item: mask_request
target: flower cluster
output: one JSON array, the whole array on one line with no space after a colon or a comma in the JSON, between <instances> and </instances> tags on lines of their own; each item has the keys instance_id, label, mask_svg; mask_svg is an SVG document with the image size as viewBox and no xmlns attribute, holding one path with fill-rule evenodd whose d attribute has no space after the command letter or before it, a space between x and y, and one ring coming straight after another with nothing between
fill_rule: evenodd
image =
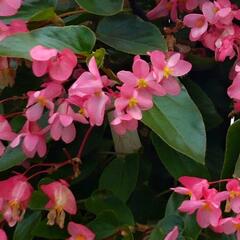
<instances>
[{"instance_id":1,"label":"flower cluster","mask_svg":"<svg viewBox=\"0 0 240 240\"><path fill-rule=\"evenodd\" d=\"M183 201L178 210L185 213L190 214L196 213L196 218L197 222L202 229L209 227L217 233L223 233L227 235L231 234L236 233L238 240L240 239L240 183L239 179L227 179L226 190L224 191L218 191L214 188L210 188L211 184L205 179L195 177L191 177L183 176L179 180L182 186L171 189L178 194L186 195L190 198ZM224 201L225 203L225 212L228 213L232 212L233 216L224 218L221 206Z\"/></svg>"},{"instance_id":2,"label":"flower cluster","mask_svg":"<svg viewBox=\"0 0 240 240\"><path fill-rule=\"evenodd\" d=\"M33 188L24 175L16 175L0 182L0 211L4 219L8 224L10 228L16 225L16 223L22 220L31 198L33 192ZM77 206L75 198L68 185L64 180L59 180L48 184L44 184L40 185L40 188L44 194L48 197L49 200L45 207L49 212L47 216L48 218L48 225L52 225L57 224L60 228L64 228L65 216L65 211L71 215L75 215L77 211ZM72 222L69 222L68 227L68 231L71 236L68 240L78 239L77 237L81 238L88 240L92 240L95 238L95 234L89 229L86 226ZM0 228L0 240L6 240L7 238L5 232Z\"/></svg>"},{"instance_id":3,"label":"flower cluster","mask_svg":"<svg viewBox=\"0 0 240 240\"><path fill-rule=\"evenodd\" d=\"M204 47L208 48L214 52L216 61L223 61L227 58L233 59L235 56L236 61L231 72L230 77L232 83L228 90L228 96L234 100L234 108L238 113L240 110L240 97L239 56L240 48L239 44L240 36L240 28L235 22L235 20L240 20L240 10L237 5L233 4L228 0L219 0L213 1L203 0L190 0L186 1L170 0L161 0L155 8L148 13L148 17L152 20L161 17L170 15L172 20L176 21L178 17L177 10L178 9L182 12L189 13L183 17L183 24L190 29L189 39L193 42L200 41ZM196 9L196 13L192 12Z\"/></svg>"},{"instance_id":4,"label":"flower cluster","mask_svg":"<svg viewBox=\"0 0 240 240\"><path fill-rule=\"evenodd\" d=\"M174 95L178 95L182 89L176 77L182 76L186 74L190 71L191 67L190 63L182 59L180 53L164 53L160 51L149 52L150 60L150 64L138 56L135 57L132 68L132 72L128 71L121 71L116 74L120 81L116 84L105 75L101 75L94 57L91 58L88 64L88 71L82 71L80 75L68 89L64 88L64 83L69 80L77 64L77 56L69 49L64 49L61 51L39 45L31 49L30 54L33 61L32 66L34 74L39 77L46 76L46 82L42 85L42 89L37 91L29 91L27 94L28 101L24 114L27 120L22 129L18 134L12 132L10 125L5 118L1 116L2 122L0 130L3 134L0 139L11 142L10 147L14 148L21 144L23 151L27 157L32 158L37 154L42 158L47 152L46 140L48 133L54 141L61 140L68 144L74 140L76 136L76 132L75 123L88 124L92 126L102 126L106 111L114 105L114 118L111 123L115 131L119 134L124 134L128 131L136 130L138 125L138 121L142 119L142 111L146 111L153 107L153 96L163 96L167 94ZM48 120L44 128L40 127L38 121L46 116ZM1 143L0 155L4 154L4 145Z\"/></svg>"}]
</instances>

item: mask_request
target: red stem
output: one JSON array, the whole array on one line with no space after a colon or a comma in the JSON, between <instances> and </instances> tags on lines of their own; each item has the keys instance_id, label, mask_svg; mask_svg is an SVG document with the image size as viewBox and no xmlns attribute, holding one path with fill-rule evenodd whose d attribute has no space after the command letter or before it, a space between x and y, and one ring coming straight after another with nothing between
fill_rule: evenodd
<instances>
[{"instance_id":1,"label":"red stem","mask_svg":"<svg viewBox=\"0 0 240 240\"><path fill-rule=\"evenodd\" d=\"M93 129L93 128L94 127L90 126L84 136L82 143L81 143L79 151L77 155L77 158L81 159L82 154L84 150L86 144L88 140Z\"/></svg>"},{"instance_id":2,"label":"red stem","mask_svg":"<svg viewBox=\"0 0 240 240\"><path fill-rule=\"evenodd\" d=\"M27 99L27 96L13 96L2 100L0 100L0 104L10 101L19 100L23 100Z\"/></svg>"},{"instance_id":3,"label":"red stem","mask_svg":"<svg viewBox=\"0 0 240 240\"><path fill-rule=\"evenodd\" d=\"M233 179L222 179L217 181L211 182L208 183L211 185L221 183L227 182ZM238 180L238 179L237 178L237 180Z\"/></svg>"}]
</instances>

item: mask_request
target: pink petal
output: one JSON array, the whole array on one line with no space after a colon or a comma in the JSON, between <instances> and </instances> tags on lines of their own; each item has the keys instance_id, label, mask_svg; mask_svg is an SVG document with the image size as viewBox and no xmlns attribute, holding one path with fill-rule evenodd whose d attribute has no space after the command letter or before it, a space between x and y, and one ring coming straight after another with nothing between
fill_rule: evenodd
<instances>
[{"instance_id":1,"label":"pink petal","mask_svg":"<svg viewBox=\"0 0 240 240\"><path fill-rule=\"evenodd\" d=\"M178 76L182 76L186 74L190 71L192 67L191 63L188 62L183 60L179 60L181 61L177 61L179 62L174 66L173 73L172 75L177 77Z\"/></svg>"},{"instance_id":2,"label":"pink petal","mask_svg":"<svg viewBox=\"0 0 240 240\"><path fill-rule=\"evenodd\" d=\"M52 58L57 56L58 50L53 48L48 48L41 45L37 45L39 46L36 46L30 50L30 56L31 56L33 60L40 61L47 61L51 59Z\"/></svg>"},{"instance_id":3,"label":"pink petal","mask_svg":"<svg viewBox=\"0 0 240 240\"><path fill-rule=\"evenodd\" d=\"M39 157L44 157L46 155L47 149L46 143L44 138L40 138L37 146L37 150Z\"/></svg>"},{"instance_id":4,"label":"pink petal","mask_svg":"<svg viewBox=\"0 0 240 240\"><path fill-rule=\"evenodd\" d=\"M49 62L47 61L33 61L32 65L32 69L35 76L40 77L46 74L48 70L48 66Z\"/></svg>"},{"instance_id":5,"label":"pink petal","mask_svg":"<svg viewBox=\"0 0 240 240\"><path fill-rule=\"evenodd\" d=\"M237 197L233 198L231 201L230 199L231 209L236 213L240 213L240 197Z\"/></svg>"},{"instance_id":6,"label":"pink petal","mask_svg":"<svg viewBox=\"0 0 240 240\"><path fill-rule=\"evenodd\" d=\"M65 115L61 115L60 113L59 119L61 123L64 127L68 127L71 123L72 125L73 120L72 116Z\"/></svg>"},{"instance_id":7,"label":"pink petal","mask_svg":"<svg viewBox=\"0 0 240 240\"><path fill-rule=\"evenodd\" d=\"M176 240L179 234L178 226L176 226L173 228L174 229L170 231L164 239L165 240Z\"/></svg>"},{"instance_id":8,"label":"pink petal","mask_svg":"<svg viewBox=\"0 0 240 240\"><path fill-rule=\"evenodd\" d=\"M181 91L181 87L179 83L175 78L170 76L170 77L166 79L164 78L161 83L162 86L165 90L167 94L174 96L179 95Z\"/></svg>"},{"instance_id":9,"label":"pink petal","mask_svg":"<svg viewBox=\"0 0 240 240\"><path fill-rule=\"evenodd\" d=\"M39 139L39 137L35 135L29 134L27 134L24 139L23 142L23 144L27 151L31 152L34 151L38 143Z\"/></svg>"},{"instance_id":10,"label":"pink petal","mask_svg":"<svg viewBox=\"0 0 240 240\"><path fill-rule=\"evenodd\" d=\"M142 78L145 79L148 75L150 71L150 69L149 64L145 61L141 59L134 61L133 66L133 71L134 75L138 77L138 78Z\"/></svg>"},{"instance_id":11,"label":"pink petal","mask_svg":"<svg viewBox=\"0 0 240 240\"><path fill-rule=\"evenodd\" d=\"M158 4L157 6L147 13L147 18L148 16L149 20L153 20L161 17L166 16L168 15L169 11L166 7L166 6L168 2L167 0L161 0Z\"/></svg>"},{"instance_id":12,"label":"pink petal","mask_svg":"<svg viewBox=\"0 0 240 240\"><path fill-rule=\"evenodd\" d=\"M187 200L183 201L179 208L177 209L182 212L186 212L190 214L194 213L194 211L195 211L202 206L203 206L203 205L202 201L198 200Z\"/></svg>"},{"instance_id":13,"label":"pink petal","mask_svg":"<svg viewBox=\"0 0 240 240\"><path fill-rule=\"evenodd\" d=\"M62 139L66 144L67 142L67 144L71 142L75 139L76 135L76 129L73 123L67 127L63 128L62 133Z\"/></svg>"},{"instance_id":14,"label":"pink petal","mask_svg":"<svg viewBox=\"0 0 240 240\"><path fill-rule=\"evenodd\" d=\"M127 113L133 118L137 120L141 120L142 118L142 114L140 108L137 106L133 107L130 108L129 106L127 109Z\"/></svg>"},{"instance_id":15,"label":"pink petal","mask_svg":"<svg viewBox=\"0 0 240 240\"><path fill-rule=\"evenodd\" d=\"M170 68L175 67L175 66L180 60L180 55L181 57L180 53L176 53L174 54L169 58L167 62L167 66Z\"/></svg>"},{"instance_id":16,"label":"pink petal","mask_svg":"<svg viewBox=\"0 0 240 240\"><path fill-rule=\"evenodd\" d=\"M210 222L210 217L211 213L210 211L203 208L201 208L197 211L196 220L197 218L197 222L201 228L207 228L209 226Z\"/></svg>"},{"instance_id":17,"label":"pink petal","mask_svg":"<svg viewBox=\"0 0 240 240\"><path fill-rule=\"evenodd\" d=\"M0 239L3 240L7 240L7 236L4 230L0 229Z\"/></svg>"},{"instance_id":18,"label":"pink petal","mask_svg":"<svg viewBox=\"0 0 240 240\"><path fill-rule=\"evenodd\" d=\"M121 81L124 83L126 83L126 84L135 86L137 82L137 78L136 77L132 72L128 71L121 71L117 73L117 76L120 80Z\"/></svg>"},{"instance_id":19,"label":"pink petal","mask_svg":"<svg viewBox=\"0 0 240 240\"><path fill-rule=\"evenodd\" d=\"M4 154L5 150L5 147L1 141L0 142L0 157Z\"/></svg>"},{"instance_id":20,"label":"pink petal","mask_svg":"<svg viewBox=\"0 0 240 240\"><path fill-rule=\"evenodd\" d=\"M89 62L88 66L89 70L95 77L95 78L100 79L100 75L99 72L95 58L96 57L92 57Z\"/></svg>"},{"instance_id":21,"label":"pink petal","mask_svg":"<svg viewBox=\"0 0 240 240\"><path fill-rule=\"evenodd\" d=\"M56 141L57 141L61 138L62 132L62 130L63 128L58 119L55 121L54 122L51 127L50 133L52 138Z\"/></svg>"},{"instance_id":22,"label":"pink petal","mask_svg":"<svg viewBox=\"0 0 240 240\"><path fill-rule=\"evenodd\" d=\"M39 120L43 113L44 108L39 104L37 103L33 105L26 110L26 116L29 121L35 121Z\"/></svg>"}]
</instances>

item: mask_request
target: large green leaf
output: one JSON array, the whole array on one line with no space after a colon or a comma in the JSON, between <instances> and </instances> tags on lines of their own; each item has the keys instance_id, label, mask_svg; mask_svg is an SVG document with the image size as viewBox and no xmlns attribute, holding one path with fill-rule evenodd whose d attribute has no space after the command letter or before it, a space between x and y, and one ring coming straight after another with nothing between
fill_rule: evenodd
<instances>
[{"instance_id":1,"label":"large green leaf","mask_svg":"<svg viewBox=\"0 0 240 240\"><path fill-rule=\"evenodd\" d=\"M16 15L8 17L1 17L0 19L4 21L5 22L9 22L14 19L16 19L31 20L35 18L36 21L36 16L40 16L39 15L41 12L42 14L41 16L43 17L44 15L44 18L39 19L38 17L38 20L44 20L46 19L46 15L49 14L49 9L54 9L54 2L56 1L50 0L40 0L42 1L36 0L25 0L22 6ZM54 11L52 11L52 15L50 16L54 16ZM43 14L44 12L46 13L44 14Z\"/></svg>"},{"instance_id":2,"label":"large green leaf","mask_svg":"<svg viewBox=\"0 0 240 240\"><path fill-rule=\"evenodd\" d=\"M144 21L138 17L134 15L123 14L119 14L111 17L107 17L101 20L97 28L97 38L101 41L110 46L120 51L125 52L131 54L146 54L146 52L158 49L161 50L167 50L166 43L163 36L157 27L151 23Z\"/></svg>"},{"instance_id":3,"label":"large green leaf","mask_svg":"<svg viewBox=\"0 0 240 240\"><path fill-rule=\"evenodd\" d=\"M101 189L105 189L110 190L120 199L125 202L126 202L134 189L136 185L138 176L139 168L139 158L137 154L131 154L133 155L129 155L125 158L118 158L113 160L104 170L99 181L99 188Z\"/></svg>"},{"instance_id":4,"label":"large green leaf","mask_svg":"<svg viewBox=\"0 0 240 240\"><path fill-rule=\"evenodd\" d=\"M22 220L24 221L19 222L14 232L13 240L32 240L33 238L33 236L31 232L34 226L40 222L41 218L41 212L33 212L31 215L27 216Z\"/></svg>"},{"instance_id":5,"label":"large green leaf","mask_svg":"<svg viewBox=\"0 0 240 240\"><path fill-rule=\"evenodd\" d=\"M164 142L160 137L155 134L151 135L152 142L154 146L159 157L163 164L169 172L177 181L179 177L180 177L184 175L189 176L193 176L204 177L208 178L209 176L207 168L203 165L180 153L176 151Z\"/></svg>"},{"instance_id":6,"label":"large green leaf","mask_svg":"<svg viewBox=\"0 0 240 240\"><path fill-rule=\"evenodd\" d=\"M45 46L59 49L68 48L72 49L75 53L90 52L95 44L95 36L93 32L88 28L84 26L69 26L65 27L46 27L34 30L28 33L21 33L10 37L1 42L0 47L0 56L4 56L24 58L30 59L29 53L30 49L39 44Z\"/></svg>"},{"instance_id":7,"label":"large green leaf","mask_svg":"<svg viewBox=\"0 0 240 240\"><path fill-rule=\"evenodd\" d=\"M87 11L94 14L99 15L108 16L116 14L122 10L123 6L123 0L100 0L102 1L96 0L75 0L79 5Z\"/></svg>"},{"instance_id":8,"label":"large green leaf","mask_svg":"<svg viewBox=\"0 0 240 240\"><path fill-rule=\"evenodd\" d=\"M144 124L150 128L170 146L176 150L189 157L199 163L204 164L205 159L206 143L206 134L204 125L202 117L198 109L189 96L186 90L182 88L181 94L177 96L154 97L154 107L150 110L145 112L142 120Z\"/></svg>"},{"instance_id":9,"label":"large green leaf","mask_svg":"<svg viewBox=\"0 0 240 240\"><path fill-rule=\"evenodd\" d=\"M222 171L221 178L228 178L232 177L233 174L235 169L235 166L237 162L240 152L240 143L239 139L240 133L240 120L237 120L236 122L229 127L227 135L226 143L226 147L224 163Z\"/></svg>"},{"instance_id":10,"label":"large green leaf","mask_svg":"<svg viewBox=\"0 0 240 240\"><path fill-rule=\"evenodd\" d=\"M109 195L99 191L99 192L94 193L85 203L87 210L97 215L102 214L103 211L111 211L116 215L118 220L121 225L134 225L134 219L131 212L125 203L124 203L119 199L114 196Z\"/></svg>"},{"instance_id":11,"label":"large green leaf","mask_svg":"<svg viewBox=\"0 0 240 240\"><path fill-rule=\"evenodd\" d=\"M18 147L14 148L8 147L5 152L4 154L0 159L0 172L3 171L4 171L23 162L26 158L26 157L23 152L21 148L22 147Z\"/></svg>"}]
</instances>

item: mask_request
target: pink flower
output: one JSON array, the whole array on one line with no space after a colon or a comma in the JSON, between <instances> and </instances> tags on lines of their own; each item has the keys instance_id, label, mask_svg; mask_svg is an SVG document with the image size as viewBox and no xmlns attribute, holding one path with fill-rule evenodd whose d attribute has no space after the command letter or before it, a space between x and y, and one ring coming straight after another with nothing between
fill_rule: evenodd
<instances>
[{"instance_id":1,"label":"pink flower","mask_svg":"<svg viewBox=\"0 0 240 240\"><path fill-rule=\"evenodd\" d=\"M195 41L199 40L202 36L207 30L208 26L208 23L205 18L204 15L200 14L198 14L192 13L194 14L189 14L184 17L184 25L190 28L191 28L190 34L189 36L191 41Z\"/></svg>"},{"instance_id":2,"label":"pink flower","mask_svg":"<svg viewBox=\"0 0 240 240\"><path fill-rule=\"evenodd\" d=\"M191 200L197 200L201 199L203 195L203 191L208 189L209 185L207 180L205 179L194 177L193 177L184 176L179 178L179 182L185 187L180 187L172 188L175 192L184 195L189 195L191 198Z\"/></svg>"},{"instance_id":3,"label":"pink flower","mask_svg":"<svg viewBox=\"0 0 240 240\"><path fill-rule=\"evenodd\" d=\"M73 141L75 139L76 135L76 129L73 122L74 120L78 120L78 121L86 124L88 122L84 117L79 114L75 113L67 101L65 101L59 105L57 112L52 115L49 119L48 123L52 125L51 126L50 133L52 138L56 141L57 141L61 138L65 143L69 143Z\"/></svg>"},{"instance_id":4,"label":"pink flower","mask_svg":"<svg viewBox=\"0 0 240 240\"><path fill-rule=\"evenodd\" d=\"M146 91L150 94L154 95L161 96L165 95L166 93L163 87L159 84L157 82L152 71L150 71L150 67L148 63L138 57L135 57L132 69L133 72L127 71L122 71L118 72L117 77L125 84L123 85L128 85L137 88L138 91Z\"/></svg>"},{"instance_id":5,"label":"pink flower","mask_svg":"<svg viewBox=\"0 0 240 240\"><path fill-rule=\"evenodd\" d=\"M18 10L21 6L22 4L22 0L1 0L0 3L0 16L11 16L16 14Z\"/></svg>"},{"instance_id":6,"label":"pink flower","mask_svg":"<svg viewBox=\"0 0 240 240\"><path fill-rule=\"evenodd\" d=\"M240 101L240 74L237 74L233 81L233 82L230 86L227 91L229 97L230 97L235 100Z\"/></svg>"},{"instance_id":7,"label":"pink flower","mask_svg":"<svg viewBox=\"0 0 240 240\"><path fill-rule=\"evenodd\" d=\"M137 129L138 125L138 120L137 120L133 118L128 114L124 114L122 111L121 113L116 111L114 113L114 119L111 123L115 132L120 135L124 135L127 131L133 131Z\"/></svg>"},{"instance_id":8,"label":"pink flower","mask_svg":"<svg viewBox=\"0 0 240 240\"><path fill-rule=\"evenodd\" d=\"M121 113L122 112L127 114L132 118L136 120L138 120L142 119L142 110L147 110L152 108L153 106L152 97L149 93L145 92L141 92L127 85L123 85L120 89L120 95L121 96L116 99L114 104L117 112Z\"/></svg>"},{"instance_id":9,"label":"pink flower","mask_svg":"<svg viewBox=\"0 0 240 240\"><path fill-rule=\"evenodd\" d=\"M43 185L40 186L41 190L48 196L49 200L49 201L45 207L49 209L48 218L48 225L54 225L55 223L61 228L65 227L64 226L65 216L65 211L71 215L75 215L77 211L77 207L75 198L72 192L69 190L68 185L65 181L61 180L60 181L56 181L49 184Z\"/></svg>"},{"instance_id":10,"label":"pink flower","mask_svg":"<svg viewBox=\"0 0 240 240\"><path fill-rule=\"evenodd\" d=\"M197 209L197 221L201 228L206 228L210 225L217 228L219 220L222 214L220 207L221 202L227 199L229 194L225 191L223 192L219 192L218 193L216 189L208 189L203 191L203 195L204 199L200 200L185 200L178 209L179 209L179 211L188 213L189 214L193 214Z\"/></svg>"},{"instance_id":11,"label":"pink flower","mask_svg":"<svg viewBox=\"0 0 240 240\"><path fill-rule=\"evenodd\" d=\"M16 136L17 135L13 132L11 127L7 120L2 116L0 114L0 140L7 141L12 141ZM5 150L5 147L1 141L0 142L0 156L2 156Z\"/></svg>"},{"instance_id":12,"label":"pink flower","mask_svg":"<svg viewBox=\"0 0 240 240\"><path fill-rule=\"evenodd\" d=\"M175 226L167 235L164 239L165 240L176 240L178 237L179 233L178 226Z\"/></svg>"},{"instance_id":13,"label":"pink flower","mask_svg":"<svg viewBox=\"0 0 240 240\"><path fill-rule=\"evenodd\" d=\"M226 188L229 193L229 198L226 204L226 210L229 211L232 209L235 213L240 213L240 185L238 180L237 179L233 179L227 182Z\"/></svg>"},{"instance_id":14,"label":"pink flower","mask_svg":"<svg viewBox=\"0 0 240 240\"><path fill-rule=\"evenodd\" d=\"M46 146L45 135L48 130L48 127L44 128L45 129L40 129L36 122L33 122L27 121L23 127L20 134L19 133L15 139L14 139L10 145L13 149L21 143L21 139L23 138L22 145L22 149L26 156L30 158L34 157L36 153L40 156L38 157L43 157L46 153L47 149Z\"/></svg>"},{"instance_id":15,"label":"pink flower","mask_svg":"<svg viewBox=\"0 0 240 240\"><path fill-rule=\"evenodd\" d=\"M162 17L168 16L170 12L170 15L172 20L175 21L177 20L177 0L161 0L158 4L157 6L147 13L147 18L148 16L149 20L154 20L159 18Z\"/></svg>"},{"instance_id":16,"label":"pink flower","mask_svg":"<svg viewBox=\"0 0 240 240\"><path fill-rule=\"evenodd\" d=\"M14 35L18 33L24 32L28 32L27 26L25 22L25 21L18 19L20 20L14 20L8 25L7 26L4 22L0 21L0 41L4 40L7 37ZM1 6L0 7L0 12L1 10ZM1 2L0 4L1 5Z\"/></svg>"},{"instance_id":17,"label":"pink flower","mask_svg":"<svg viewBox=\"0 0 240 240\"><path fill-rule=\"evenodd\" d=\"M33 63L32 67L33 69L34 74L38 77L40 77L44 75L48 72L49 72L50 77L54 80L62 82L68 80L68 79L71 75L73 71L73 70L77 64L77 58L73 52L69 49L63 49L62 51L58 51L57 49L52 48L48 48L41 45L36 46L30 50L30 56L32 57Z\"/></svg>"},{"instance_id":18,"label":"pink flower","mask_svg":"<svg viewBox=\"0 0 240 240\"><path fill-rule=\"evenodd\" d=\"M0 181L0 199L2 200L2 204L1 209L3 212L3 216L6 221L7 221L10 227L13 227L17 222L22 220L24 214L30 200L33 190L32 186L28 183L26 178L22 175L19 175L11 177L10 178L6 180Z\"/></svg>"},{"instance_id":19,"label":"pink flower","mask_svg":"<svg viewBox=\"0 0 240 240\"><path fill-rule=\"evenodd\" d=\"M42 115L45 108L49 109L50 111L50 115L52 115L54 108L54 106L53 99L59 96L62 92L62 86L59 84L53 83L49 83L46 87L45 89L38 91L32 91L28 92L28 98L29 96L27 107L28 108L26 111L26 116L29 121L36 121L40 119Z\"/></svg>"},{"instance_id":20,"label":"pink flower","mask_svg":"<svg viewBox=\"0 0 240 240\"><path fill-rule=\"evenodd\" d=\"M109 101L109 97L105 93L103 90L105 83L108 83L108 80L106 76L100 76L100 74L94 57L92 57L88 64L89 71L84 72L71 87L69 90L69 97L77 96L85 99L84 104L89 120L91 126L98 125L96 126L101 126L103 122L106 106Z\"/></svg>"},{"instance_id":21,"label":"pink flower","mask_svg":"<svg viewBox=\"0 0 240 240\"><path fill-rule=\"evenodd\" d=\"M150 55L150 56L153 67L154 73L155 73L157 78L157 82L159 82L168 94L173 95L178 95L180 92L181 88L177 80L176 81L176 77L182 76L188 73L191 69L192 65L188 62L180 59L181 55L178 53L174 53L168 58L166 58L165 54L162 52L157 50L155 51L147 53Z\"/></svg>"},{"instance_id":22,"label":"pink flower","mask_svg":"<svg viewBox=\"0 0 240 240\"><path fill-rule=\"evenodd\" d=\"M0 229L0 239L3 240L8 240L7 236L4 230L2 229Z\"/></svg>"},{"instance_id":23,"label":"pink flower","mask_svg":"<svg viewBox=\"0 0 240 240\"><path fill-rule=\"evenodd\" d=\"M69 222L68 227L68 233L72 236L66 240L93 240L95 239L95 235L90 229L85 226L81 224L78 224L73 222Z\"/></svg>"},{"instance_id":24,"label":"pink flower","mask_svg":"<svg viewBox=\"0 0 240 240\"><path fill-rule=\"evenodd\" d=\"M220 220L219 224L223 232L228 235L232 234L236 232L237 240L240 240L240 217L239 215L235 217L236 218L231 217L223 219Z\"/></svg>"}]
</instances>

